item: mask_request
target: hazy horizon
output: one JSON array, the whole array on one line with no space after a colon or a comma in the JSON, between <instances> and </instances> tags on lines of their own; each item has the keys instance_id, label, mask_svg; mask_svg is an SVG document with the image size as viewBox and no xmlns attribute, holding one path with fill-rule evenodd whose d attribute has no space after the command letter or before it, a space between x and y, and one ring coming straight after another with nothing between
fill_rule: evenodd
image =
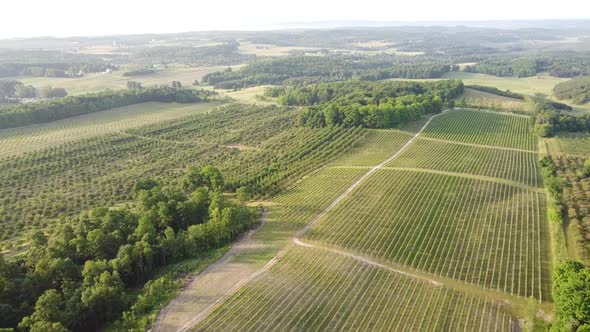
<instances>
[{"instance_id":1,"label":"hazy horizon","mask_svg":"<svg viewBox=\"0 0 590 332\"><path fill-rule=\"evenodd\" d=\"M309 0L302 0L291 6L277 6L276 2L268 0L239 1L231 0L224 2L222 9L216 2L197 3L180 0L169 0L165 4L148 1L137 4L108 0L101 1L99 6L86 4L83 8L79 2L68 0L57 0L51 3L38 0L26 2L13 2L2 5L3 12L7 14L0 23L0 39L47 37L101 36L139 34L158 34L203 31L259 31L295 28L327 28L344 27L343 22L363 22L366 26L409 25L413 23L460 22L549 21L589 20L590 16L583 16L590 12L590 2L579 0L563 0L558 7L554 2L545 0L537 1L528 0L516 2L505 0L496 1L492 7L465 0L450 0L443 3L429 0L393 4L382 0L367 0L360 6L349 3L332 1L316 2Z\"/></svg>"}]
</instances>

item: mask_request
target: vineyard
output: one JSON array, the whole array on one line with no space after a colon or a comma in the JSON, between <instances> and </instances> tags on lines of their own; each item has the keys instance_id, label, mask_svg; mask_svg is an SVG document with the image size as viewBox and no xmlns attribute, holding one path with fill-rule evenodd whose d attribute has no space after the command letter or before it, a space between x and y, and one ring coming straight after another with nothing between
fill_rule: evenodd
<instances>
[{"instance_id":1,"label":"vineyard","mask_svg":"<svg viewBox=\"0 0 590 332\"><path fill-rule=\"evenodd\" d=\"M432 331L447 330L510 331L511 316L498 305L472 295L460 293L424 280L419 280L372 266L349 258L315 249L290 247L279 263L244 288L198 326L195 330L220 331L256 331L263 330L274 331L297 330L316 331L367 330Z\"/></svg>"},{"instance_id":2,"label":"vineyard","mask_svg":"<svg viewBox=\"0 0 590 332\"><path fill-rule=\"evenodd\" d=\"M40 139L52 147L40 148L34 136L29 149L34 151L21 155L8 149L5 153L13 156L0 160L0 220L2 240L18 237L24 230L48 227L58 217L76 215L86 209L97 206L111 206L128 201L131 197L131 189L138 180L151 177L167 184L189 165L216 164L227 176L229 190L241 186L250 186L257 197L268 196L290 186L302 176L330 161L347 150L367 134L363 129L328 128L324 129L298 128L294 124L293 110L283 108L234 105L221 108L213 112L193 115L139 127L126 128L119 122L106 122L94 128L99 133L102 125L106 129L103 135L84 138L64 144L62 135L75 135L80 129L74 124L63 125L70 128L65 132L40 129ZM83 127L88 124L80 118L65 120L69 123L76 121ZM15 150L20 149L17 139L11 146ZM194 107L184 112L194 112ZM21 130L36 130L32 127ZM90 116L99 116L100 112ZM52 143L50 137L55 137Z\"/></svg>"},{"instance_id":3,"label":"vineyard","mask_svg":"<svg viewBox=\"0 0 590 332\"><path fill-rule=\"evenodd\" d=\"M537 190L529 190L490 181L485 181L456 176L386 169L378 172L361 185L357 190L310 229L304 238L329 244L386 262L408 266L418 270L453 279L458 279L484 287L526 297L533 296L546 300L550 293L546 281L549 276L548 255L542 241L548 236L544 216L544 195Z\"/></svg>"},{"instance_id":4,"label":"vineyard","mask_svg":"<svg viewBox=\"0 0 590 332\"><path fill-rule=\"evenodd\" d=\"M327 168L310 175L272 200L270 210L263 226L244 245L238 245L238 250L232 249L231 255L225 263L215 266L209 274L203 275L180 295L166 310L158 326L158 331L176 331L189 323L196 313L207 312L208 308L219 299L223 299L225 292L243 279L250 278L284 247L290 236L323 208L341 192L355 181L365 172L361 169L331 169Z\"/></svg>"},{"instance_id":5,"label":"vineyard","mask_svg":"<svg viewBox=\"0 0 590 332\"><path fill-rule=\"evenodd\" d=\"M111 134L130 129L134 127L172 120L212 110L215 105L211 103L189 104L175 104L151 102L117 108L110 110L42 124L4 130L0 131L0 158L22 154L53 147L83 139L103 135Z\"/></svg>"},{"instance_id":6,"label":"vineyard","mask_svg":"<svg viewBox=\"0 0 590 332\"><path fill-rule=\"evenodd\" d=\"M528 118L523 116L500 116L497 114L479 111L463 110L460 112L451 112L444 116L434 119L425 131L424 136L438 139L468 143L525 150L530 151L537 151L537 138L529 132Z\"/></svg>"},{"instance_id":7,"label":"vineyard","mask_svg":"<svg viewBox=\"0 0 590 332\"><path fill-rule=\"evenodd\" d=\"M419 138L407 145L413 134L401 131L366 130L366 135L341 157L272 200L266 225L253 236L260 241L235 261L249 264L251 269L244 276L245 283L225 294L210 297L205 293L193 293L191 306L175 308L177 315L185 316L186 328L196 324L195 329L211 331L240 330L469 330L510 331L514 329L514 313L525 311L525 299L532 296L543 302L551 300L550 257L545 210L545 196L535 161L538 155L522 146L506 148L502 136L489 135L485 147L475 146L465 137L462 142L442 142L429 138ZM520 117L469 111L453 111L433 119L439 133L458 132L464 115L473 122L492 121L498 126L513 125L520 135L513 135L515 142L535 142L535 138L525 129L526 121L515 123ZM398 157L366 178L360 177L402 148ZM216 298L222 305L210 304ZM290 236L294 243L287 244Z\"/></svg>"},{"instance_id":8,"label":"vineyard","mask_svg":"<svg viewBox=\"0 0 590 332\"><path fill-rule=\"evenodd\" d=\"M542 187L542 182L537 164L538 155L532 152L464 145L455 143L441 142L428 139L418 139L411 148L387 165L394 167L419 168L471 174L509 180L535 187Z\"/></svg>"}]
</instances>

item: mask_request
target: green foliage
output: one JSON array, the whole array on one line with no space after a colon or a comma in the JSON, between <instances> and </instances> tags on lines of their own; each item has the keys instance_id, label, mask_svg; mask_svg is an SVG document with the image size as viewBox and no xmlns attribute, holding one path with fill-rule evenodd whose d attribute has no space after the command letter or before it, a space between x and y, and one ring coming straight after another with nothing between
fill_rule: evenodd
<instances>
[{"instance_id":1,"label":"green foliage","mask_svg":"<svg viewBox=\"0 0 590 332\"><path fill-rule=\"evenodd\" d=\"M0 286L9 285L14 289L0 287L0 300L9 306L0 308L7 315L0 318L0 326L14 327L22 317L19 328L25 331L42 329L69 330L79 331L100 329L104 324L117 318L129 305L129 292L149 279L159 267L187 258L196 257L208 251L225 245L255 224L259 216L259 212L225 200L219 191L222 186L222 175L215 167L209 166L202 169L208 181L202 184L207 186L187 195L174 188L161 188L154 182L145 180L135 186L137 200L135 206L121 209L96 208L76 219L62 221L61 226L49 237L38 231L31 236L31 246L22 262L5 262L0 259ZM170 279L147 285L149 293L157 292L158 284L168 288L174 280ZM148 307L153 306L140 298L133 310L142 312L141 306ZM33 309L26 305L31 300L36 303ZM20 308L20 311L9 311L10 308ZM24 293L20 296L14 296L13 292Z\"/></svg>"},{"instance_id":2,"label":"green foliage","mask_svg":"<svg viewBox=\"0 0 590 332\"><path fill-rule=\"evenodd\" d=\"M290 57L257 61L237 71L220 71L203 76L203 82L213 85L217 88L234 89L256 85L271 84L302 85L312 83L349 80L356 79L375 81L390 78L437 78L450 71L450 65L433 59L421 59L420 63L409 63L394 57L385 56L381 57L335 56L317 57L301 56Z\"/></svg>"},{"instance_id":3,"label":"green foliage","mask_svg":"<svg viewBox=\"0 0 590 332\"><path fill-rule=\"evenodd\" d=\"M463 90L463 85L461 81L450 80L424 83L406 82L389 82L385 83L355 82L320 84L307 87L289 89L279 97L279 102L286 105L315 106L304 109L298 116L298 123L303 126L316 127L333 126L379 128L391 128L396 127L429 113L437 113L454 98L461 94Z\"/></svg>"},{"instance_id":4,"label":"green foliage","mask_svg":"<svg viewBox=\"0 0 590 332\"><path fill-rule=\"evenodd\" d=\"M108 91L77 96L72 96L55 100L32 103L4 108L0 110L0 129L9 128L33 124L43 123L118 107L150 101L171 102L178 102L183 103L207 101L212 93L204 90L176 89L164 87L155 87L137 90L128 90Z\"/></svg>"},{"instance_id":5,"label":"green foliage","mask_svg":"<svg viewBox=\"0 0 590 332\"><path fill-rule=\"evenodd\" d=\"M590 322L590 268L586 267L581 263L573 261L568 261L558 265L555 269L553 288L556 315L554 324L552 328L556 331L586 331Z\"/></svg>"},{"instance_id":6,"label":"green foliage","mask_svg":"<svg viewBox=\"0 0 590 332\"><path fill-rule=\"evenodd\" d=\"M584 104L590 101L590 76L580 76L582 77L577 77L565 82L557 84L553 89L555 96L560 99L571 99L574 103L579 104Z\"/></svg>"}]
</instances>

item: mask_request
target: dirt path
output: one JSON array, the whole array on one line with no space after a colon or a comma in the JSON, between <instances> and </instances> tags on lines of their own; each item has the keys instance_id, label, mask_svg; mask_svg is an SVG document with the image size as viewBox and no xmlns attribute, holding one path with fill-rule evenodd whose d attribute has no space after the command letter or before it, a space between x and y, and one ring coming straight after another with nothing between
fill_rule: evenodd
<instances>
[{"instance_id":1,"label":"dirt path","mask_svg":"<svg viewBox=\"0 0 590 332\"><path fill-rule=\"evenodd\" d=\"M387 170L391 170L408 171L417 172L428 173L452 176L499 183L534 191L541 193L545 193L544 188L531 186L520 182L505 179L501 178L467 173L454 172L448 171L431 169L410 167L391 167L387 166L380 169ZM353 168L360 169L364 168L366 169L371 167L369 166L332 166L329 168Z\"/></svg>"},{"instance_id":2,"label":"dirt path","mask_svg":"<svg viewBox=\"0 0 590 332\"><path fill-rule=\"evenodd\" d=\"M313 248L331 252L340 255L352 258L363 263L378 267L389 271L407 276L412 278L419 279L429 282L438 287L443 285L442 283L432 279L424 277L401 270L379 263L368 258L344 251L338 249L322 246L317 245L304 242L298 238L293 238L293 241L296 245L308 248Z\"/></svg>"},{"instance_id":3,"label":"dirt path","mask_svg":"<svg viewBox=\"0 0 590 332\"><path fill-rule=\"evenodd\" d=\"M229 251L219 260L202 271L185 287L183 291L160 312L152 330L157 331L186 331L208 316L216 307L240 289L244 284L258 276L276 263L276 258L271 260L261 268L238 260L239 256L244 254L251 250L258 250L262 245L251 237L256 230L250 230L247 235L235 243ZM268 210L265 208L262 215L260 228L265 225Z\"/></svg>"},{"instance_id":4,"label":"dirt path","mask_svg":"<svg viewBox=\"0 0 590 332\"><path fill-rule=\"evenodd\" d=\"M204 319L222 303L235 293L245 284L266 271L275 264L285 252L285 248L281 249L275 256L262 267L235 260L239 255L243 255L249 248L261 245L251 238L252 230L245 238L237 242L221 259L204 270L183 290L181 294L161 311L152 330L156 332L188 331ZM398 150L386 160L369 170L324 209L302 229L296 233L294 241L300 241L296 238L302 234L347 196L360 184L372 174L397 157L409 147L426 128L434 118L447 112L443 111L442 113L431 116L415 135ZM411 274L382 265L385 268L407 275ZM353 255L341 252L356 259L365 259L362 257ZM383 264L370 261L371 265L380 266ZM262 219L264 224L266 217L266 209Z\"/></svg>"},{"instance_id":5,"label":"dirt path","mask_svg":"<svg viewBox=\"0 0 590 332\"><path fill-rule=\"evenodd\" d=\"M402 153L415 141L431 122L433 118L444 114L449 111L446 110L438 114L431 116L426 122L420 129L420 130L413 135L411 139L406 142L403 146L387 159L381 163L373 167L366 173L362 176L339 196L327 207L323 210L312 220L302 229L297 233L296 238L302 234L310 228L320 219L328 212L333 208L343 199L349 195L352 191L372 174L378 170L382 168L387 164L396 158Z\"/></svg>"},{"instance_id":6,"label":"dirt path","mask_svg":"<svg viewBox=\"0 0 590 332\"><path fill-rule=\"evenodd\" d=\"M429 137L422 137L419 139L433 141L451 144L467 146L473 147L503 150L530 153L534 154L538 154L538 151L534 150L530 150L515 148L501 147L499 146L470 143L441 139Z\"/></svg>"}]
</instances>

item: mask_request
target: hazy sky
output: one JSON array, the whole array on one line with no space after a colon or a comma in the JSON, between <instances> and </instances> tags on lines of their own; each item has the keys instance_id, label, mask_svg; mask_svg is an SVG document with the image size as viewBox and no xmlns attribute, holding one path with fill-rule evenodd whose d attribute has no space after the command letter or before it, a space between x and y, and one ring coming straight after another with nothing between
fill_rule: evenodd
<instances>
[{"instance_id":1,"label":"hazy sky","mask_svg":"<svg viewBox=\"0 0 590 332\"><path fill-rule=\"evenodd\" d=\"M299 0L292 1L270 0L142 0L28 0L24 1L1 1L0 6L0 38L40 36L68 36L140 33L156 33L207 30L256 30L276 28L283 23L343 20L411 21L487 20L522 19L551 19L590 18L590 0L495 0L491 1L463 0Z\"/></svg>"}]
</instances>

